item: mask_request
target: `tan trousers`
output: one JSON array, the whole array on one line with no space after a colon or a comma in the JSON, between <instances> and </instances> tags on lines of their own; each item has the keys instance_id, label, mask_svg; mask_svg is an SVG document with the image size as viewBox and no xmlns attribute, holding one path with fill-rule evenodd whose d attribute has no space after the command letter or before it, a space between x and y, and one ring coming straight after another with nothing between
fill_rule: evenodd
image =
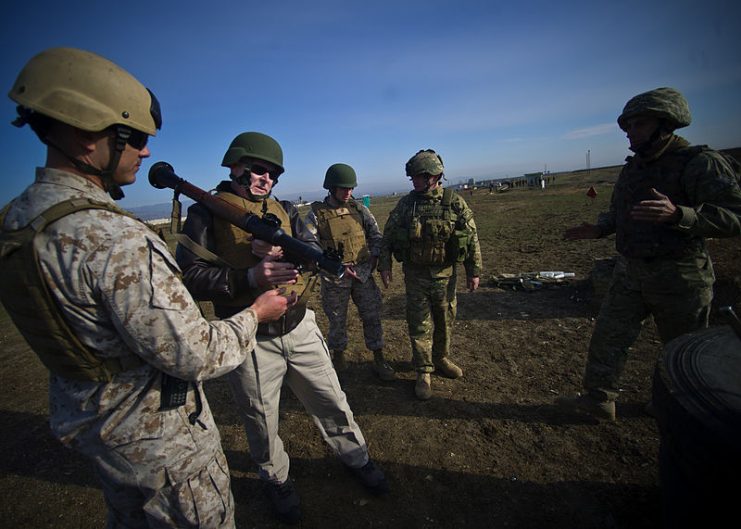
<instances>
[{"instance_id":1,"label":"tan trousers","mask_svg":"<svg viewBox=\"0 0 741 529\"><path fill-rule=\"evenodd\" d=\"M345 465L355 468L363 466L368 460L368 451L364 437L354 418L331 361L327 346L317 325L313 311L308 310L303 320L291 333L277 337L258 336L256 348L241 366L227 375L236 402L243 418L252 458L259 468L261 479L280 484L289 477L289 458L278 432L280 393L284 383L290 388L314 420L323 438Z\"/></svg>"}]
</instances>

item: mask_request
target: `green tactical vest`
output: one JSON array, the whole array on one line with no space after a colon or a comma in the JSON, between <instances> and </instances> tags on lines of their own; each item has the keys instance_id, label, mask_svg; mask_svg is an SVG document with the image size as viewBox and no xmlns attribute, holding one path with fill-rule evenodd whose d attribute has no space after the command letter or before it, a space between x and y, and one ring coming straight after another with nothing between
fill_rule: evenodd
<instances>
[{"instance_id":1,"label":"green tactical vest","mask_svg":"<svg viewBox=\"0 0 741 529\"><path fill-rule=\"evenodd\" d=\"M47 209L25 227L18 230L3 230L0 234L0 300L19 331L50 372L61 377L77 380L103 382L109 382L115 374L139 367L145 363L140 357L131 355L122 358L102 359L80 341L69 327L52 296L43 278L34 242L36 236L45 230L48 225L72 213L87 209L103 209L127 216L131 215L112 204L83 198L65 200ZM4 219L7 208L0 215L0 227Z\"/></svg>"},{"instance_id":2,"label":"green tactical vest","mask_svg":"<svg viewBox=\"0 0 741 529\"><path fill-rule=\"evenodd\" d=\"M368 248L359 207L352 199L346 207L333 208L324 202L313 202L311 207L317 219L317 229L321 246L326 250L330 249L338 251L342 248L343 264L357 264L366 262L371 256Z\"/></svg>"},{"instance_id":3,"label":"green tactical vest","mask_svg":"<svg viewBox=\"0 0 741 529\"><path fill-rule=\"evenodd\" d=\"M451 208L453 193L452 188L445 188L441 201L418 200L414 194L407 204L395 233L391 237L391 248L397 261L415 265L432 266L446 266L465 261L468 255L468 250L471 234L466 225L460 225L462 220Z\"/></svg>"},{"instance_id":4,"label":"green tactical vest","mask_svg":"<svg viewBox=\"0 0 741 529\"><path fill-rule=\"evenodd\" d=\"M242 270L246 273L249 268L254 266L262 260L253 254L251 248L252 235L226 220L214 215L213 222L216 253L222 261L235 270ZM281 221L281 228L289 235L293 235L288 214L283 208L278 201L271 199L257 202L251 201L229 192L217 192L216 196L242 209L246 212L262 216L263 213L272 213ZM260 293L250 290L227 302L219 302L220 305L239 307L245 307L252 304ZM300 300L307 287L307 283L302 274L299 274L296 283L291 285L279 285L279 288L284 288L287 295L295 291ZM263 204L267 206L263 212Z\"/></svg>"},{"instance_id":5,"label":"green tactical vest","mask_svg":"<svg viewBox=\"0 0 741 529\"><path fill-rule=\"evenodd\" d=\"M689 199L682 187L681 177L689 161L700 153L710 150L705 146L693 146L678 149L665 154L660 159L646 167L637 167L629 162L616 183L614 191L616 198L616 250L627 257L648 258L667 256L678 256L690 251L703 249L703 237L692 236L662 224L632 220L630 213L633 206L642 200L653 199L650 189L655 188L669 197L672 203L679 205L689 205Z\"/></svg>"}]
</instances>

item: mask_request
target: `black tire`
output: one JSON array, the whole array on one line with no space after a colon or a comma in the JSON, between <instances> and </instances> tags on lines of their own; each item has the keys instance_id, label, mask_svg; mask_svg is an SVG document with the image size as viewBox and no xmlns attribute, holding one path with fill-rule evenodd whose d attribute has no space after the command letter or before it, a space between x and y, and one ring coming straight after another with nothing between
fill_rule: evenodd
<instances>
[{"instance_id":1,"label":"black tire","mask_svg":"<svg viewBox=\"0 0 741 529\"><path fill-rule=\"evenodd\" d=\"M668 528L723 527L722 521L735 519L738 507L735 503L741 496L741 340L730 327L724 326L682 336L667 344L664 354L658 363L654 376L653 401L661 437L659 455L659 474L661 483L664 526Z\"/></svg>"}]
</instances>

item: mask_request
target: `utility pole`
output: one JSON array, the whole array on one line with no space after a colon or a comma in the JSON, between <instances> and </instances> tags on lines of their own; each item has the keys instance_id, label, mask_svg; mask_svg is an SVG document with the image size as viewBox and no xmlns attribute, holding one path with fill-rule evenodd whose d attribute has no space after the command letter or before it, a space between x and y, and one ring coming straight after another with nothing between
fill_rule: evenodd
<instances>
[{"instance_id":1,"label":"utility pole","mask_svg":"<svg viewBox=\"0 0 741 529\"><path fill-rule=\"evenodd\" d=\"M591 174L591 168L590 151L588 148L586 155L586 167L588 176L592 175Z\"/></svg>"}]
</instances>

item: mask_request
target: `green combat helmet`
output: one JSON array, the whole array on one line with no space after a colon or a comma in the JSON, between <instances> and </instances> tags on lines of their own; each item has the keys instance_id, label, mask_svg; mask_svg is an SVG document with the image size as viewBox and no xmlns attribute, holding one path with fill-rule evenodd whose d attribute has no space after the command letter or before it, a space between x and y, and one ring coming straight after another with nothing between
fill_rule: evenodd
<instances>
[{"instance_id":1,"label":"green combat helmet","mask_svg":"<svg viewBox=\"0 0 741 529\"><path fill-rule=\"evenodd\" d=\"M324 189L330 190L337 187L348 188L353 188L357 187L357 178L354 169L349 165L342 163L336 163L329 167L326 173L323 185Z\"/></svg>"},{"instance_id":2,"label":"green combat helmet","mask_svg":"<svg viewBox=\"0 0 741 529\"><path fill-rule=\"evenodd\" d=\"M406 175L410 177L421 174L440 175L444 172L444 168L442 159L433 149L419 150L405 165Z\"/></svg>"},{"instance_id":3,"label":"green combat helmet","mask_svg":"<svg viewBox=\"0 0 741 529\"><path fill-rule=\"evenodd\" d=\"M626 104L622 113L616 120L623 131L625 122L628 118L638 115L650 115L662 119L672 131L676 129L688 126L691 122L691 116L688 103L682 94L673 88L663 87L633 96Z\"/></svg>"},{"instance_id":4,"label":"green combat helmet","mask_svg":"<svg viewBox=\"0 0 741 529\"><path fill-rule=\"evenodd\" d=\"M249 158L263 160L271 163L279 167L278 176L284 172L283 161L283 152L278 142L268 135L257 132L244 132L235 137L225 154L221 165L225 167L230 167L244 158Z\"/></svg>"}]
</instances>

